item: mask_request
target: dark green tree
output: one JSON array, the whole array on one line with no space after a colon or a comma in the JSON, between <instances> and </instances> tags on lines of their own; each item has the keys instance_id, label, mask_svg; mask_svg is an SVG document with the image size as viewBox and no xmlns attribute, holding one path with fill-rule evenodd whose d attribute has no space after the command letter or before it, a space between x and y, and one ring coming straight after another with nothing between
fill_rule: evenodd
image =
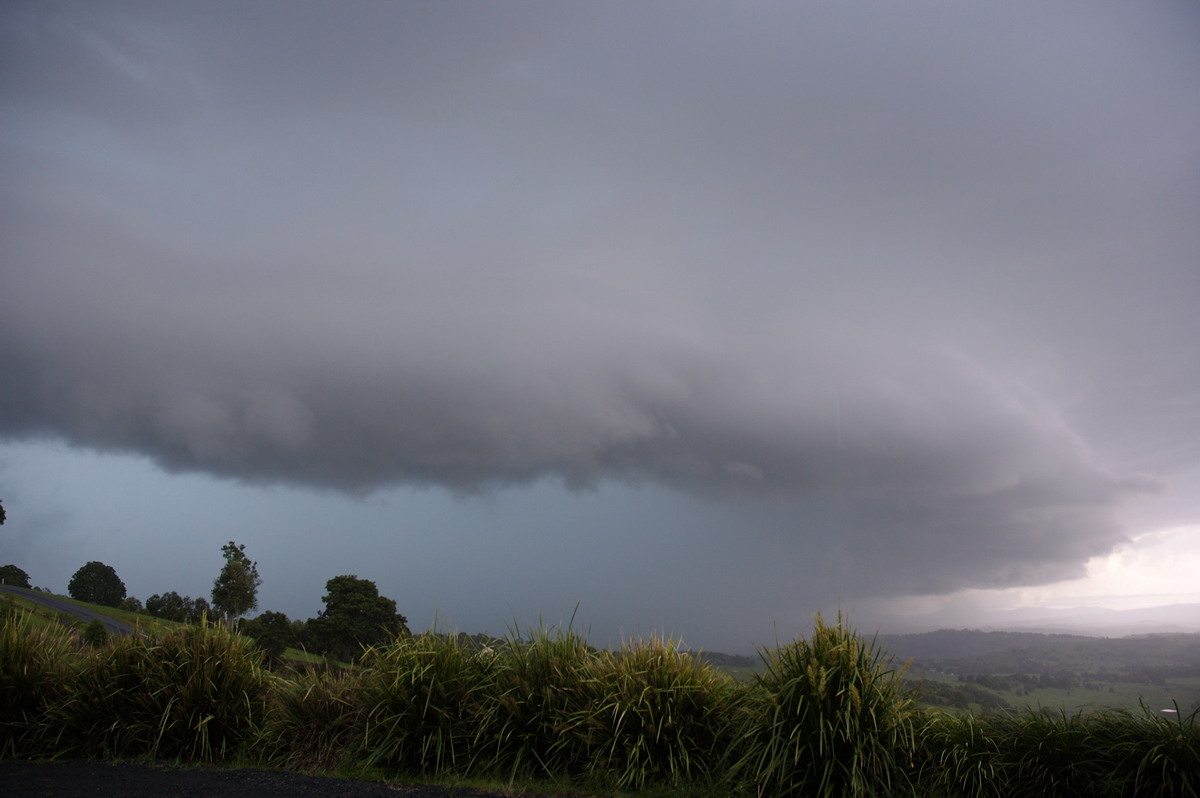
<instances>
[{"instance_id":1,"label":"dark green tree","mask_svg":"<svg viewBox=\"0 0 1200 798\"><path fill-rule=\"evenodd\" d=\"M298 644L299 640L294 625L283 612L265 611L255 618L242 621L239 632L254 639L265 652L268 667L274 667L288 648Z\"/></svg>"},{"instance_id":2,"label":"dark green tree","mask_svg":"<svg viewBox=\"0 0 1200 798\"><path fill-rule=\"evenodd\" d=\"M262 581L258 573L256 563L251 561L244 553L244 546L231 541L221 548L226 562L214 583L212 594L212 605L223 618L232 626L236 626L238 618L257 607L257 590Z\"/></svg>"},{"instance_id":3,"label":"dark green tree","mask_svg":"<svg viewBox=\"0 0 1200 798\"><path fill-rule=\"evenodd\" d=\"M179 622L185 622L189 620L189 616L194 602L190 597L182 596L175 591L169 591L163 594L153 594L145 601L145 611L151 616L162 619Z\"/></svg>"},{"instance_id":4,"label":"dark green tree","mask_svg":"<svg viewBox=\"0 0 1200 798\"><path fill-rule=\"evenodd\" d=\"M204 618L212 613L211 608L208 601L202 597L192 598L188 596L182 596L174 591L169 591L163 594L154 594L147 599L145 605L145 612L151 616L176 622L198 624Z\"/></svg>"},{"instance_id":5,"label":"dark green tree","mask_svg":"<svg viewBox=\"0 0 1200 798\"><path fill-rule=\"evenodd\" d=\"M77 600L116 608L126 595L126 587L113 568L101 562L91 561L80 568L73 576L68 585L69 595Z\"/></svg>"},{"instance_id":6,"label":"dark green tree","mask_svg":"<svg viewBox=\"0 0 1200 798\"><path fill-rule=\"evenodd\" d=\"M0 525L4 524L6 519L6 515L2 504L2 500L0 500Z\"/></svg>"},{"instance_id":7,"label":"dark green tree","mask_svg":"<svg viewBox=\"0 0 1200 798\"><path fill-rule=\"evenodd\" d=\"M141 600L132 596L127 596L121 603L118 608L127 612L140 613L145 613L145 608Z\"/></svg>"},{"instance_id":8,"label":"dark green tree","mask_svg":"<svg viewBox=\"0 0 1200 798\"><path fill-rule=\"evenodd\" d=\"M200 624L214 614L210 604L203 596L193 599L188 607L187 622L194 624Z\"/></svg>"},{"instance_id":9,"label":"dark green tree","mask_svg":"<svg viewBox=\"0 0 1200 798\"><path fill-rule=\"evenodd\" d=\"M317 652L331 655L345 661L352 661L364 646L384 643L409 634L406 618L396 612L396 602L379 594L375 582L352 575L341 575L327 581L326 594L322 599L326 607L317 617L309 620L306 631L309 642Z\"/></svg>"},{"instance_id":10,"label":"dark green tree","mask_svg":"<svg viewBox=\"0 0 1200 798\"><path fill-rule=\"evenodd\" d=\"M16 565L10 564L0 567L0 584L10 585L20 587L27 588L31 587L28 574Z\"/></svg>"}]
</instances>

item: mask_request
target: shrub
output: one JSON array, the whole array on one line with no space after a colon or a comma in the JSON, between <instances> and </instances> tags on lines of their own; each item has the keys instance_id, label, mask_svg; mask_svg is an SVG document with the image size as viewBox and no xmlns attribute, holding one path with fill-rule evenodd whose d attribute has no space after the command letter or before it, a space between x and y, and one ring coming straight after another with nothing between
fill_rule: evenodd
<instances>
[{"instance_id":1,"label":"shrub","mask_svg":"<svg viewBox=\"0 0 1200 798\"><path fill-rule=\"evenodd\" d=\"M98 647L103 645L107 642L108 636L108 630L104 622L97 618L93 618L84 628L82 634L83 641L88 645L94 647Z\"/></svg>"}]
</instances>

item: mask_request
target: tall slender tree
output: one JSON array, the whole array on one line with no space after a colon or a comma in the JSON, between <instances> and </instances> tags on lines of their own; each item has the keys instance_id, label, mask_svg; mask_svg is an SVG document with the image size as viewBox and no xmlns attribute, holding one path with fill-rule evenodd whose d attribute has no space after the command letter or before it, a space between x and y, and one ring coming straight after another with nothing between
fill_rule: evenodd
<instances>
[{"instance_id":1,"label":"tall slender tree","mask_svg":"<svg viewBox=\"0 0 1200 798\"><path fill-rule=\"evenodd\" d=\"M257 569L257 564L249 559L244 552L245 546L231 541L222 547L222 553L225 558L225 564L214 583L212 594L212 605L231 627L236 627L239 618L257 607L257 590L262 582Z\"/></svg>"}]
</instances>

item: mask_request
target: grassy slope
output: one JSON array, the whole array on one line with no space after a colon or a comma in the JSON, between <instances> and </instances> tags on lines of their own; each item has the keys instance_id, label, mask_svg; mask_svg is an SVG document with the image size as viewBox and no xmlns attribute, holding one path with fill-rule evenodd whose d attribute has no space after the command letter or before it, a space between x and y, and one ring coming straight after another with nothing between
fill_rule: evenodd
<instances>
[{"instance_id":1,"label":"grassy slope","mask_svg":"<svg viewBox=\"0 0 1200 798\"><path fill-rule=\"evenodd\" d=\"M56 599L105 616L114 620L144 629L157 628L168 630L183 625L178 623L159 619L146 615L126 611L106 606L79 601L68 597L49 593ZM38 624L58 623L61 614L20 595L5 593L3 599L11 599L15 605L30 612Z\"/></svg>"},{"instance_id":2,"label":"grassy slope","mask_svg":"<svg viewBox=\"0 0 1200 798\"><path fill-rule=\"evenodd\" d=\"M143 631L157 631L166 632L186 626L184 623L161 619L147 615L80 601L64 596L54 594L55 598L120 622L128 624ZM16 606L28 611L33 617L35 624L40 626L61 623L60 614L33 601L18 595L6 593L0 600L11 598ZM290 648L284 652L284 658L303 663L320 663L325 661L322 657L298 649Z\"/></svg>"}]
</instances>

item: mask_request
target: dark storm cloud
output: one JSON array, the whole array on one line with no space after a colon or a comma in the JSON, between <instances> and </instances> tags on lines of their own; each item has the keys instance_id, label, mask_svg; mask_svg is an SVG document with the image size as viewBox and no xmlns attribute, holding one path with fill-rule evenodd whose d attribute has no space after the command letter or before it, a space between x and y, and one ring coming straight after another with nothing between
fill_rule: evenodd
<instances>
[{"instance_id":1,"label":"dark storm cloud","mask_svg":"<svg viewBox=\"0 0 1200 798\"><path fill-rule=\"evenodd\" d=\"M53 435L93 449L144 452L166 468L359 491L405 482L470 491L553 476L572 486L647 480L729 502L747 523L730 534L825 541L825 576L881 593L1027 583L1067 576L1123 538L1111 511L1131 491L1150 489L1199 458L1200 397L1193 364L1200 362L1196 224L1200 203L1200 105L1194 95L1196 18L1183 9L1106 6L1095 12L1037 3L993 9L855 4L718 8L668 4L283 4L175 6L70 4L13 6L4 12L0 334L0 433L10 437Z\"/></svg>"}]
</instances>

